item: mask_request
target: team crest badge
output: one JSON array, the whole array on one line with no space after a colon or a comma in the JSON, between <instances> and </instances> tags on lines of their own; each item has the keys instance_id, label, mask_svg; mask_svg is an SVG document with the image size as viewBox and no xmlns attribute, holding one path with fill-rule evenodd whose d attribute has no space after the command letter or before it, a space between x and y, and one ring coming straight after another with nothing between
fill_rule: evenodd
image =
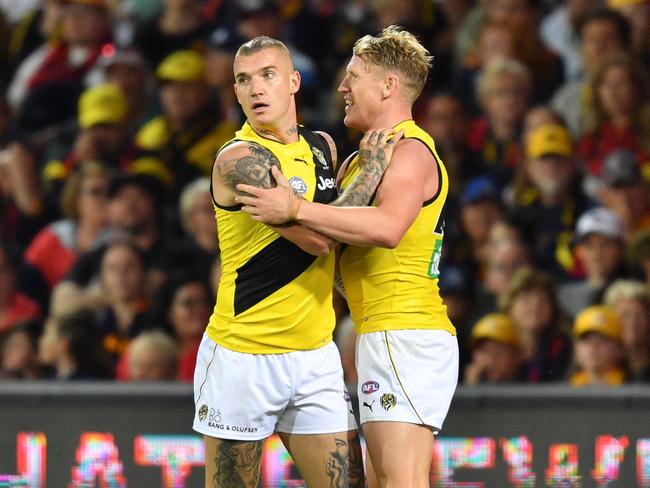
<instances>
[{"instance_id":1,"label":"team crest badge","mask_svg":"<svg viewBox=\"0 0 650 488\"><path fill-rule=\"evenodd\" d=\"M198 415L199 419L201 422L204 421L208 413L208 406L205 404L204 404L199 408Z\"/></svg>"},{"instance_id":2,"label":"team crest badge","mask_svg":"<svg viewBox=\"0 0 650 488\"><path fill-rule=\"evenodd\" d=\"M381 396L380 401L381 406L387 411L394 407L395 407L396 403L397 403L397 399L395 395L391 393L386 393Z\"/></svg>"},{"instance_id":3,"label":"team crest badge","mask_svg":"<svg viewBox=\"0 0 650 488\"><path fill-rule=\"evenodd\" d=\"M313 153L321 164L325 170L329 169L324 153L319 149L315 147L311 147L311 149Z\"/></svg>"}]
</instances>

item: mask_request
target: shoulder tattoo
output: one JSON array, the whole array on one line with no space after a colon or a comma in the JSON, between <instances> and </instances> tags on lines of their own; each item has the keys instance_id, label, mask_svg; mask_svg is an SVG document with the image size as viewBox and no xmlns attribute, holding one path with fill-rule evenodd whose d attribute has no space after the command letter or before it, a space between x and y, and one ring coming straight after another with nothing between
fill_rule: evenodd
<instances>
[{"instance_id":1,"label":"shoulder tattoo","mask_svg":"<svg viewBox=\"0 0 650 488\"><path fill-rule=\"evenodd\" d=\"M232 160L228 160L218 167L220 176L230 189L237 192L236 185L242 183L247 184L262 188L270 188L275 186L275 182L272 177L270 170L272 166L276 166L280 167L280 163L276 156L268 149L258 144L251 143L248 148L250 154L240 158Z\"/></svg>"}]
</instances>

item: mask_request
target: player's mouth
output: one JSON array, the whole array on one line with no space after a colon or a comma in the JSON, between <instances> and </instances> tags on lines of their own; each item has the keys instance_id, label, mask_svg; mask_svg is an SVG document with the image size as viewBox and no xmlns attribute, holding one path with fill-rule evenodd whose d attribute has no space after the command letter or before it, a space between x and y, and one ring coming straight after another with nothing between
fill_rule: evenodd
<instances>
[{"instance_id":1,"label":"player's mouth","mask_svg":"<svg viewBox=\"0 0 650 488\"><path fill-rule=\"evenodd\" d=\"M347 98L344 99L345 105L345 111L347 112L354 104L354 103L351 99Z\"/></svg>"},{"instance_id":2,"label":"player's mouth","mask_svg":"<svg viewBox=\"0 0 650 488\"><path fill-rule=\"evenodd\" d=\"M254 102L251 107L254 113L262 113L267 109L269 105L265 103L261 102Z\"/></svg>"}]
</instances>

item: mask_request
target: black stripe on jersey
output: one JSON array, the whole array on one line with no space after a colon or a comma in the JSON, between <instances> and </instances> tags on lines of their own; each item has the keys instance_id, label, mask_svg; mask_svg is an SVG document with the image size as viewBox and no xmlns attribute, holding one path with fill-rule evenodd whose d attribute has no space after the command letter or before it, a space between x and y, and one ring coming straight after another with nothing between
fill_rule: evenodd
<instances>
[{"instance_id":1,"label":"black stripe on jersey","mask_svg":"<svg viewBox=\"0 0 650 488\"><path fill-rule=\"evenodd\" d=\"M237 277L235 281L234 306L234 315L236 316L246 311L298 277L316 260L316 256L307 253L291 242L284 238L280 237L262 249L241 267L237 271Z\"/></svg>"},{"instance_id":2,"label":"black stripe on jersey","mask_svg":"<svg viewBox=\"0 0 650 488\"><path fill-rule=\"evenodd\" d=\"M338 195L335 182L333 164L331 153L329 146L321 136L302 126L299 126L299 132L309 145L313 155L316 187L314 194L313 201L319 203L329 203L336 199ZM331 182L329 187L326 182Z\"/></svg>"}]
</instances>

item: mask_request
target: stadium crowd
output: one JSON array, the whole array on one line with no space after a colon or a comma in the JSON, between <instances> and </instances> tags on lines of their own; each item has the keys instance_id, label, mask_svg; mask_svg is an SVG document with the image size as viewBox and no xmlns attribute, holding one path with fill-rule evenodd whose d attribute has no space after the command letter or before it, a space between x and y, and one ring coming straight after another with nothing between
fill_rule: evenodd
<instances>
[{"instance_id":1,"label":"stadium crowd","mask_svg":"<svg viewBox=\"0 0 650 488\"><path fill-rule=\"evenodd\" d=\"M352 153L361 137L343 126L343 98L336 92L355 39L394 23L414 32L434 57L432 76L416 106L415 121L430 133L451 177L439 287L458 334L461 351L461 383L557 382L578 386L650 381L650 39L650 0L1 0L0 9L0 378L39 379L192 380L197 348L213 307L220 273L219 250L209 179L216 150L231 137L244 120L233 91L232 60L240 44L260 34L284 40L303 79L297 101L302 123L333 134L340 155ZM348 381L354 382L354 339L344 300L338 295L334 303L339 320L336 335Z\"/></svg>"}]
</instances>

